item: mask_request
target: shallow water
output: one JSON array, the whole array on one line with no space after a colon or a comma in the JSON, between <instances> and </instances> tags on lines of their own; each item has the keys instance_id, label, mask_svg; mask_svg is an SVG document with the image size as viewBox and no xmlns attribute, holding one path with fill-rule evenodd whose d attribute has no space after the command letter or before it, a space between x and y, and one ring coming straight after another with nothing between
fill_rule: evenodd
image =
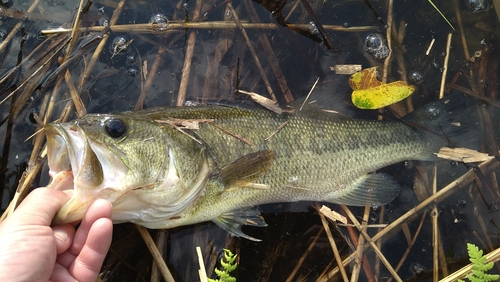
<instances>
[{"instance_id":1,"label":"shallow water","mask_svg":"<svg viewBox=\"0 0 500 282\"><path fill-rule=\"evenodd\" d=\"M63 57L67 33L43 37L40 31L71 27L78 1L14 1L12 7L1 9L0 73L10 77L1 83L0 108L0 143L2 147L0 177L3 194L2 208L6 207L14 194L23 170L41 165L31 187L43 186L48 182L46 162L35 157L30 159L35 139L24 141L38 129L32 113L38 114L47 122L58 119L68 104L72 109L67 119L76 118L68 85L74 86L88 112L106 112L175 105L187 100L199 102L252 103L245 94L234 94L239 89L270 96L243 34L236 26L232 12L226 9L227 1L204 1L197 13L197 1L124 1L123 11L102 40L99 32L82 31L76 35L79 39L73 47L74 62L68 68L71 77L64 79L65 71L58 71L57 57ZM320 23L325 27L333 45L329 49L323 37L314 30L311 17L299 0L283 3L281 14L276 2L233 1L233 5L240 20L247 23L250 18L247 5L252 6L264 27L245 29L274 95L281 105L306 96L317 78L321 78L309 100L352 117L376 119L376 112L356 109L351 103L347 75L336 74L329 67L339 64L361 64L364 68L383 65L383 61L373 58L364 48L367 35L378 34L387 41L388 5L385 1L308 1ZM499 23L493 5L489 1L435 2L454 27L454 32L427 1L396 1L393 8L392 55L387 81L410 80L420 74L424 77L410 100L385 109L384 115L401 116L410 110L438 98L448 33L453 33L446 81L448 85L472 95L490 97L480 102L478 126L483 151L492 154L496 150L498 121L496 105L498 89L498 49ZM225 246L239 254L238 281L285 281L322 227L321 222L311 203L269 205L260 208L270 227L243 229L250 235L264 240L259 243L233 238L213 224L207 223L168 230L166 236L165 258L177 281L198 281L198 261L194 247L201 245L209 271ZM437 203L441 268L446 265L444 276L467 264L466 242L474 242L487 253L498 247L500 193L496 177L497 165L493 160L490 170L484 170L474 182L455 189ZM432 280L433 252L431 219L436 215L428 205L382 238L381 252L395 268L415 236L415 241L398 272L400 278L415 281ZM382 170L393 175L402 185L401 195L386 207L368 211L368 223L391 223L431 195L432 162L409 162L391 166ZM103 268L105 281L150 280L150 256L132 225L116 227L114 249ZM321 233L291 281L314 281L337 266L325 232ZM82 16L82 27L98 27L110 22L119 1L106 0L94 2ZM471 166L449 161L438 161L438 190L466 172ZM383 281L392 276L368 247L365 259L369 265L360 272L359 281L368 281L371 273ZM345 241L360 236L358 231L349 232L347 227L339 227L334 236L343 259L353 252ZM189 48L194 49L188 74L183 68ZM97 44L105 41L94 65L90 63ZM304 25L299 32L278 24L285 22ZM261 37L265 37L275 55L267 55ZM480 50L475 62L467 61L464 45L470 57ZM176 23L192 22L191 27L172 28ZM352 208L352 212L361 220L363 208ZM464 32L462 38L456 11L460 14ZM210 28L199 28L200 24L219 22ZM374 237L378 230L370 227L367 234ZM354 30L329 30L330 25ZM354 266L352 262L346 269L349 276ZM415 235L422 218L421 232ZM223 20L231 28L221 28ZM339 275L327 281L342 280ZM142 92L145 96L142 103L138 103ZM167 19L169 26L165 31L163 24ZM425 54L434 38L433 47ZM186 99L179 98L183 90ZM498 265L493 271L500 272Z\"/></svg>"}]
</instances>

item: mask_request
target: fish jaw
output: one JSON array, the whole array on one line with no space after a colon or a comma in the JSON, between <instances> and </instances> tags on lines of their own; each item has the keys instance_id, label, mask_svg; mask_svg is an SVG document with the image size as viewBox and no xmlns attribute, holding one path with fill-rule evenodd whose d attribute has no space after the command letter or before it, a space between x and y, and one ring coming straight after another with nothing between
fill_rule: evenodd
<instances>
[{"instance_id":1,"label":"fish jaw","mask_svg":"<svg viewBox=\"0 0 500 282\"><path fill-rule=\"evenodd\" d=\"M45 126L44 130L47 137L47 155L49 170L49 174L53 181L47 187L73 194L74 177L78 171L82 160L82 155L78 153L83 151L83 133L76 128L69 129L68 124L52 123Z\"/></svg>"},{"instance_id":2,"label":"fish jaw","mask_svg":"<svg viewBox=\"0 0 500 282\"><path fill-rule=\"evenodd\" d=\"M102 198L112 202L123 194L117 189L108 187L115 187L116 180L122 178L128 169L123 163L116 158L110 157L102 147L97 144L90 144L92 143L77 123L52 123L44 127L47 138L49 174L52 179L51 183L46 187L62 191L71 196L70 200L64 205L56 215L53 221L54 224L62 224L80 221L88 207L97 199ZM108 172L112 169L115 172Z\"/></svg>"}]
</instances>

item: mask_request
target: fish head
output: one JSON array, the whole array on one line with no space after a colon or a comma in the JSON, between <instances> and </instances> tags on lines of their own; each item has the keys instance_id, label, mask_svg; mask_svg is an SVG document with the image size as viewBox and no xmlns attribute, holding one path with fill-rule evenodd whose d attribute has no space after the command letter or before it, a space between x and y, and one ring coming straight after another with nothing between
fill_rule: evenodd
<instances>
[{"instance_id":1,"label":"fish head","mask_svg":"<svg viewBox=\"0 0 500 282\"><path fill-rule=\"evenodd\" d=\"M70 195L70 199L55 216L54 224L68 223L81 220L85 212L92 202L100 198L108 200L114 206L112 219L116 222L130 221L145 225L150 221L168 218L178 212L191 203L195 196L204 186L208 177L208 164L202 160L201 171L196 171L194 177L183 174L178 159L183 159L176 153L184 151L178 145L179 141L170 135L180 135L172 130L167 130L152 121L122 114L91 114L67 123L53 123L46 125L44 129L47 137L47 152L49 171L52 180L48 187L61 190ZM190 143L183 140L183 144Z\"/></svg>"}]
</instances>

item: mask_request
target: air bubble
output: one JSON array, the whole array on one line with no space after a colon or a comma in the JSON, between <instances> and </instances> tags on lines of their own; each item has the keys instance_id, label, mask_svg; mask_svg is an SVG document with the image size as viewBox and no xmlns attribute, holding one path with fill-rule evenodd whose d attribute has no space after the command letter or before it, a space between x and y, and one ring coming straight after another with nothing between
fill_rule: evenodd
<instances>
[{"instance_id":1,"label":"air bubble","mask_svg":"<svg viewBox=\"0 0 500 282\"><path fill-rule=\"evenodd\" d=\"M405 161L404 164L406 169L413 169L414 165L414 162L409 160L407 161Z\"/></svg>"},{"instance_id":2,"label":"air bubble","mask_svg":"<svg viewBox=\"0 0 500 282\"><path fill-rule=\"evenodd\" d=\"M99 25L101 26L105 26L105 27L109 25L109 19L107 18L101 18L99 21Z\"/></svg>"},{"instance_id":3,"label":"air bubble","mask_svg":"<svg viewBox=\"0 0 500 282\"><path fill-rule=\"evenodd\" d=\"M132 78L136 78L139 74L139 72L138 68L134 67L130 67L127 71L127 75Z\"/></svg>"},{"instance_id":4,"label":"air bubble","mask_svg":"<svg viewBox=\"0 0 500 282\"><path fill-rule=\"evenodd\" d=\"M312 20L309 24L309 33L313 35L315 35L319 34L319 31L317 27L313 21Z\"/></svg>"},{"instance_id":5,"label":"air bubble","mask_svg":"<svg viewBox=\"0 0 500 282\"><path fill-rule=\"evenodd\" d=\"M134 53L130 53L132 54L128 54L126 58L126 64L129 65L135 65L137 60L136 58L136 54Z\"/></svg>"},{"instance_id":6,"label":"air bubble","mask_svg":"<svg viewBox=\"0 0 500 282\"><path fill-rule=\"evenodd\" d=\"M123 54L127 53L129 49L128 46L130 44L125 36L118 36L114 38L110 47L110 50L113 55Z\"/></svg>"},{"instance_id":7,"label":"air bubble","mask_svg":"<svg viewBox=\"0 0 500 282\"><path fill-rule=\"evenodd\" d=\"M367 53L375 59L381 61L388 57L390 51L387 45L385 38L380 34L376 33L372 33L367 36L365 40L365 49Z\"/></svg>"},{"instance_id":8,"label":"air bubble","mask_svg":"<svg viewBox=\"0 0 500 282\"><path fill-rule=\"evenodd\" d=\"M421 84L424 80L424 76L422 72L418 70L411 70L408 75L409 83L415 85Z\"/></svg>"},{"instance_id":9,"label":"air bubble","mask_svg":"<svg viewBox=\"0 0 500 282\"><path fill-rule=\"evenodd\" d=\"M169 23L168 19L165 15L161 14L156 14L151 17L149 21L153 30L157 32L159 32L167 30Z\"/></svg>"},{"instance_id":10,"label":"air bubble","mask_svg":"<svg viewBox=\"0 0 500 282\"><path fill-rule=\"evenodd\" d=\"M427 109L427 115L431 118L436 118L440 116L442 112L442 109L440 107L436 106L429 106Z\"/></svg>"},{"instance_id":11,"label":"air bubble","mask_svg":"<svg viewBox=\"0 0 500 282\"><path fill-rule=\"evenodd\" d=\"M490 1L488 0L466 0L466 3L465 3L468 9L472 11L474 13L480 13L488 11L490 8Z\"/></svg>"},{"instance_id":12,"label":"air bubble","mask_svg":"<svg viewBox=\"0 0 500 282\"><path fill-rule=\"evenodd\" d=\"M439 63L435 60L434 59L431 63L431 66L435 69L439 69L440 67Z\"/></svg>"},{"instance_id":13,"label":"air bubble","mask_svg":"<svg viewBox=\"0 0 500 282\"><path fill-rule=\"evenodd\" d=\"M418 275L424 272L425 271L425 267L422 265L418 263L414 263L410 265L410 271L416 275Z\"/></svg>"},{"instance_id":14,"label":"air bubble","mask_svg":"<svg viewBox=\"0 0 500 282\"><path fill-rule=\"evenodd\" d=\"M0 0L0 5L3 7L7 8L11 8L13 6L14 2L13 0Z\"/></svg>"}]
</instances>

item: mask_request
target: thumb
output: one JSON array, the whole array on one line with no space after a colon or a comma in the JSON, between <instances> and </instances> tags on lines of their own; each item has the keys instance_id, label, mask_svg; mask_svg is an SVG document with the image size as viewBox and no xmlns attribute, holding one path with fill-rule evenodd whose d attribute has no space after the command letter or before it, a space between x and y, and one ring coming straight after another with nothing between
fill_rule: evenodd
<instances>
[{"instance_id":1,"label":"thumb","mask_svg":"<svg viewBox=\"0 0 500 282\"><path fill-rule=\"evenodd\" d=\"M11 216L18 222L24 225L39 225L50 226L52 220L55 215L70 198L70 196L63 192L53 189L43 187L34 189L21 203L14 213Z\"/></svg>"}]
</instances>

